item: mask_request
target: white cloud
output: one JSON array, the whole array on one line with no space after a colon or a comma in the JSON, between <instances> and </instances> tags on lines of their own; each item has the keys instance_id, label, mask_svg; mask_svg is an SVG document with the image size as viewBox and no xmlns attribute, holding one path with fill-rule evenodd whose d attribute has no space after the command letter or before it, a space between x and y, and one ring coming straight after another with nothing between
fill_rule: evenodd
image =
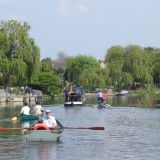
<instances>
[{"instance_id":1,"label":"white cloud","mask_svg":"<svg viewBox=\"0 0 160 160\"><path fill-rule=\"evenodd\" d=\"M71 14L71 10L69 5L66 1L62 0L63 1L60 1L58 8L58 13L62 16L69 16Z\"/></svg>"},{"instance_id":2,"label":"white cloud","mask_svg":"<svg viewBox=\"0 0 160 160\"><path fill-rule=\"evenodd\" d=\"M77 13L88 13L90 9L85 5L79 4L74 7L76 8L74 8Z\"/></svg>"},{"instance_id":3,"label":"white cloud","mask_svg":"<svg viewBox=\"0 0 160 160\"><path fill-rule=\"evenodd\" d=\"M59 3L58 9L58 13L62 16L71 16L77 14L83 14L81 13L85 14L88 13L90 9L89 8L89 7L83 4L70 4L65 0L60 0Z\"/></svg>"}]
</instances>

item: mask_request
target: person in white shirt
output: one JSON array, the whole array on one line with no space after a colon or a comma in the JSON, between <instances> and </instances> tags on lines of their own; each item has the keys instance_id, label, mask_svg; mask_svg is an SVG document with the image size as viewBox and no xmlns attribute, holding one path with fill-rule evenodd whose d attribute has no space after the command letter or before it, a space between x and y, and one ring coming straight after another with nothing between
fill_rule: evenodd
<instances>
[{"instance_id":1,"label":"person in white shirt","mask_svg":"<svg viewBox=\"0 0 160 160\"><path fill-rule=\"evenodd\" d=\"M57 124L56 120L54 116L52 116L52 114L50 110L46 110L46 114L44 118L43 119L43 124L47 125L49 128L54 128L58 125Z\"/></svg>"},{"instance_id":2,"label":"person in white shirt","mask_svg":"<svg viewBox=\"0 0 160 160\"><path fill-rule=\"evenodd\" d=\"M101 103L102 101L102 91L100 89L97 94L97 99L98 103Z\"/></svg>"},{"instance_id":3,"label":"person in white shirt","mask_svg":"<svg viewBox=\"0 0 160 160\"><path fill-rule=\"evenodd\" d=\"M43 107L41 106L39 101L36 101L36 104L34 108L35 114L36 115L42 115L42 114L44 111Z\"/></svg>"},{"instance_id":4,"label":"person in white shirt","mask_svg":"<svg viewBox=\"0 0 160 160\"><path fill-rule=\"evenodd\" d=\"M26 102L24 102L24 105L21 110L19 115L24 114L25 115L29 115L30 109L30 107L28 107L28 103Z\"/></svg>"}]
</instances>

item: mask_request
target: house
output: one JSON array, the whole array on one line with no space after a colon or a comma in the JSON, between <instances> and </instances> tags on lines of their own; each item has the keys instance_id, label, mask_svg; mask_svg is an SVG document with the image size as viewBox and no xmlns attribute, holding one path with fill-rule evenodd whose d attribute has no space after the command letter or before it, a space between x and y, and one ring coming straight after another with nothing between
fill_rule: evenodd
<instances>
[{"instance_id":1,"label":"house","mask_svg":"<svg viewBox=\"0 0 160 160\"><path fill-rule=\"evenodd\" d=\"M106 68L106 65L104 61L100 60L98 60L98 64L99 63L101 68L103 69Z\"/></svg>"},{"instance_id":2,"label":"house","mask_svg":"<svg viewBox=\"0 0 160 160\"><path fill-rule=\"evenodd\" d=\"M57 69L55 70L61 69L65 69L66 68L66 64L65 61L59 60L53 60L51 63L52 70L53 69Z\"/></svg>"}]
</instances>

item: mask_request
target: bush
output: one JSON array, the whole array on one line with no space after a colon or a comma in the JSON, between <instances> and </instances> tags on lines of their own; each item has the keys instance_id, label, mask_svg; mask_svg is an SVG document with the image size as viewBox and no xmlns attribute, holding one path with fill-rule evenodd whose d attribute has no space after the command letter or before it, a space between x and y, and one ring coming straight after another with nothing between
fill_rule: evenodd
<instances>
[{"instance_id":1,"label":"bush","mask_svg":"<svg viewBox=\"0 0 160 160\"><path fill-rule=\"evenodd\" d=\"M138 94L137 99L136 105L138 106L145 107L151 107L156 106L157 102L160 101L160 94L158 94L156 93L157 89L156 87L148 86L146 88L138 90L137 93Z\"/></svg>"}]
</instances>

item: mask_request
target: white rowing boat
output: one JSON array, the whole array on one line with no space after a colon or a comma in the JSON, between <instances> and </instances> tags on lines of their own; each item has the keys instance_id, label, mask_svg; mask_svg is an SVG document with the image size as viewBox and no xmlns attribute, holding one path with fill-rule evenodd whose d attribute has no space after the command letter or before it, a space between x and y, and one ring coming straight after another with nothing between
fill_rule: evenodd
<instances>
[{"instance_id":1,"label":"white rowing boat","mask_svg":"<svg viewBox=\"0 0 160 160\"><path fill-rule=\"evenodd\" d=\"M26 141L31 142L43 142L47 141L54 142L60 141L59 140L62 135L63 129L64 131L63 127L59 121L57 121L57 127L54 128L54 130L47 127L46 125L42 124L37 124L32 128L26 129L26 131L24 131L24 134Z\"/></svg>"},{"instance_id":2,"label":"white rowing boat","mask_svg":"<svg viewBox=\"0 0 160 160\"><path fill-rule=\"evenodd\" d=\"M44 142L46 141L55 142L59 141L62 132L55 130L57 131L53 130L31 130L33 131L27 130L25 133L25 137L26 141L31 142Z\"/></svg>"}]
</instances>

